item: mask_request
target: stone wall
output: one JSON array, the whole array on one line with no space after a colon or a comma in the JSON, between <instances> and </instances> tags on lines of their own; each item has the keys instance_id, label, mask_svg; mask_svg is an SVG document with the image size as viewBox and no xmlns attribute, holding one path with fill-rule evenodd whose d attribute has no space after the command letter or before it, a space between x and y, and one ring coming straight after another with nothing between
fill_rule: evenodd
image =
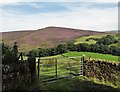
<instances>
[{"instance_id":1,"label":"stone wall","mask_svg":"<svg viewBox=\"0 0 120 92\"><path fill-rule=\"evenodd\" d=\"M85 76L92 78L95 78L100 80L109 81L109 82L115 84L113 85L118 85L119 84L120 86L120 63L116 62L118 63L114 62L109 62L97 60L92 60L88 61L90 60L85 60L84 66L85 65L84 67L85 71Z\"/></svg>"},{"instance_id":2,"label":"stone wall","mask_svg":"<svg viewBox=\"0 0 120 92\"><path fill-rule=\"evenodd\" d=\"M17 61L19 62L12 63L8 65L2 65L2 88L3 92L5 90L13 90L18 89L18 87L28 83L30 83L30 77L29 66L27 61Z\"/></svg>"}]
</instances>

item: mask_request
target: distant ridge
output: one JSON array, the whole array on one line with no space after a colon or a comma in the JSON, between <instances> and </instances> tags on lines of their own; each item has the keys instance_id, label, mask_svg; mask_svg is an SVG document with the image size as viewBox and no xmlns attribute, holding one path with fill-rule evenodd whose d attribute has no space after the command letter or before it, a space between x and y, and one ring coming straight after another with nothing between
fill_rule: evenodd
<instances>
[{"instance_id":1,"label":"distant ridge","mask_svg":"<svg viewBox=\"0 0 120 92\"><path fill-rule=\"evenodd\" d=\"M40 47L45 48L55 46L57 44L64 43L68 41L70 41L74 39L82 36L86 36L100 34L104 34L104 32L100 32L88 30L78 29L67 28L61 27L55 27L52 26L48 27L36 30L32 30L28 31L30 30L18 31L6 32L2 32L3 41L7 43L12 44L15 42L17 42L19 46L20 50L25 50L27 51L31 49Z\"/></svg>"},{"instance_id":2,"label":"distant ridge","mask_svg":"<svg viewBox=\"0 0 120 92\"><path fill-rule=\"evenodd\" d=\"M120 32L117 30L113 30L111 31L104 31L107 33L111 33L116 34Z\"/></svg>"}]
</instances>

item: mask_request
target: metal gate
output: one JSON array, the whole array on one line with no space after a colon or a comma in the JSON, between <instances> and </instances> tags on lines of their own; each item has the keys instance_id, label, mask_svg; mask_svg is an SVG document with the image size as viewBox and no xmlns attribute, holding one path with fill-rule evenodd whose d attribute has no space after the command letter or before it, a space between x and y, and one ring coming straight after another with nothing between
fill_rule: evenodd
<instances>
[{"instance_id":1,"label":"metal gate","mask_svg":"<svg viewBox=\"0 0 120 92\"><path fill-rule=\"evenodd\" d=\"M44 58L38 59L37 66L37 70L38 78L41 82L45 82L52 81L65 78L72 78L78 76L83 76L84 68L83 70L84 62L83 64L84 60L84 57L78 56L80 57L68 57L52 58Z\"/></svg>"}]
</instances>

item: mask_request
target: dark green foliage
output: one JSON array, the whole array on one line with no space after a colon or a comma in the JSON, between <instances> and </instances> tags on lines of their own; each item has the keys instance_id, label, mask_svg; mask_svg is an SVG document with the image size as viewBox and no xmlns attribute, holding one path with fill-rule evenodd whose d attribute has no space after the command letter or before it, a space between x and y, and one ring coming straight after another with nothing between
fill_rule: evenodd
<instances>
[{"instance_id":1,"label":"dark green foliage","mask_svg":"<svg viewBox=\"0 0 120 92\"><path fill-rule=\"evenodd\" d=\"M92 52L96 52L100 51L100 45L96 44L90 44L90 48L89 51Z\"/></svg>"},{"instance_id":2,"label":"dark green foliage","mask_svg":"<svg viewBox=\"0 0 120 92\"><path fill-rule=\"evenodd\" d=\"M90 38L86 39L86 41L93 40L97 41L101 38Z\"/></svg>"},{"instance_id":3,"label":"dark green foliage","mask_svg":"<svg viewBox=\"0 0 120 92\"><path fill-rule=\"evenodd\" d=\"M119 48L115 46L110 46L110 50L112 55L115 55L120 56L120 48Z\"/></svg>"},{"instance_id":4,"label":"dark green foliage","mask_svg":"<svg viewBox=\"0 0 120 92\"><path fill-rule=\"evenodd\" d=\"M115 43L119 42L118 41L117 39L114 39L114 37L110 35L108 35L101 38L102 39L98 38L90 38L86 39L87 41L92 40L98 41L95 43L97 44L94 44L80 43L76 45L72 42L69 42L65 44L59 44L55 47L49 48L44 48L44 49L42 48L38 50L39 49L36 49L32 50L37 58L39 55L40 52L40 57L49 56L53 56L59 54L66 53L67 51L71 51L86 52L95 52L105 54L110 54L118 56L120 56L120 48L118 47L114 47L116 46L109 47L108 45Z\"/></svg>"},{"instance_id":5,"label":"dark green foliage","mask_svg":"<svg viewBox=\"0 0 120 92\"><path fill-rule=\"evenodd\" d=\"M16 62L17 61L18 49L17 44L15 42L14 46L9 46L6 44L2 43L2 62L3 64L7 64L12 62Z\"/></svg>"},{"instance_id":6,"label":"dark green foliage","mask_svg":"<svg viewBox=\"0 0 120 92\"><path fill-rule=\"evenodd\" d=\"M56 48L59 55L60 54L67 52L67 48L66 44L58 44Z\"/></svg>"},{"instance_id":7,"label":"dark green foliage","mask_svg":"<svg viewBox=\"0 0 120 92\"><path fill-rule=\"evenodd\" d=\"M12 50L14 54L15 58L17 58L18 53L18 49L17 42L15 42L13 48L13 50Z\"/></svg>"},{"instance_id":8,"label":"dark green foliage","mask_svg":"<svg viewBox=\"0 0 120 92\"><path fill-rule=\"evenodd\" d=\"M89 39L89 38L85 40L87 41L91 40Z\"/></svg>"},{"instance_id":9,"label":"dark green foliage","mask_svg":"<svg viewBox=\"0 0 120 92\"><path fill-rule=\"evenodd\" d=\"M98 53L109 54L110 51L108 46L106 45L100 44L99 48Z\"/></svg>"},{"instance_id":10,"label":"dark green foliage","mask_svg":"<svg viewBox=\"0 0 120 92\"><path fill-rule=\"evenodd\" d=\"M77 51L89 51L89 45L86 43L80 43L82 44L77 44L77 45L76 48L77 46Z\"/></svg>"},{"instance_id":11,"label":"dark green foliage","mask_svg":"<svg viewBox=\"0 0 120 92\"><path fill-rule=\"evenodd\" d=\"M76 45L73 43L67 43L67 50L70 51L76 51Z\"/></svg>"},{"instance_id":12,"label":"dark green foliage","mask_svg":"<svg viewBox=\"0 0 120 92\"><path fill-rule=\"evenodd\" d=\"M118 40L116 39L114 39L114 43L118 43Z\"/></svg>"},{"instance_id":13,"label":"dark green foliage","mask_svg":"<svg viewBox=\"0 0 120 92\"><path fill-rule=\"evenodd\" d=\"M102 44L93 44L81 43L76 45L70 44L66 44L68 45L62 44L61 44L56 47L43 49L39 50L37 49L31 50L34 52L35 56L37 56L38 58L40 52L40 57L49 56L53 56L59 54L66 53L67 51L71 51L86 52L95 52L105 54L110 54L118 56L120 56L120 48L115 46L110 46L110 47L106 45Z\"/></svg>"},{"instance_id":14,"label":"dark green foliage","mask_svg":"<svg viewBox=\"0 0 120 92\"><path fill-rule=\"evenodd\" d=\"M41 48L37 48L39 49L38 52L39 50L38 56L43 57L45 53L45 50Z\"/></svg>"},{"instance_id":15,"label":"dark green foliage","mask_svg":"<svg viewBox=\"0 0 120 92\"><path fill-rule=\"evenodd\" d=\"M96 44L97 42L97 44L110 45L110 44L117 43L119 41L116 39L114 39L114 37L110 35L107 35L107 36L100 38L102 39L97 40Z\"/></svg>"}]
</instances>

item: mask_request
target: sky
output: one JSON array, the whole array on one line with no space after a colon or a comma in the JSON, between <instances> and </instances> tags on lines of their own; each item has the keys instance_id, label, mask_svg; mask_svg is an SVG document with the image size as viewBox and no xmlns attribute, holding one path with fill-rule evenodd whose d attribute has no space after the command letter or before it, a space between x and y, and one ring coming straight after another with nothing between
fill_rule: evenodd
<instances>
[{"instance_id":1,"label":"sky","mask_svg":"<svg viewBox=\"0 0 120 92\"><path fill-rule=\"evenodd\" d=\"M103 31L118 30L118 0L91 0L91 2L90 2L87 0L68 0L68 2L66 2L63 0L60 2L57 0L53 2L49 0L33 0L29 0L26 2L25 2L22 0L6 0L2 1L0 0L0 32L12 31L27 30L34 30L47 27L50 26L63 27L79 29L84 29L98 31Z\"/></svg>"}]
</instances>

